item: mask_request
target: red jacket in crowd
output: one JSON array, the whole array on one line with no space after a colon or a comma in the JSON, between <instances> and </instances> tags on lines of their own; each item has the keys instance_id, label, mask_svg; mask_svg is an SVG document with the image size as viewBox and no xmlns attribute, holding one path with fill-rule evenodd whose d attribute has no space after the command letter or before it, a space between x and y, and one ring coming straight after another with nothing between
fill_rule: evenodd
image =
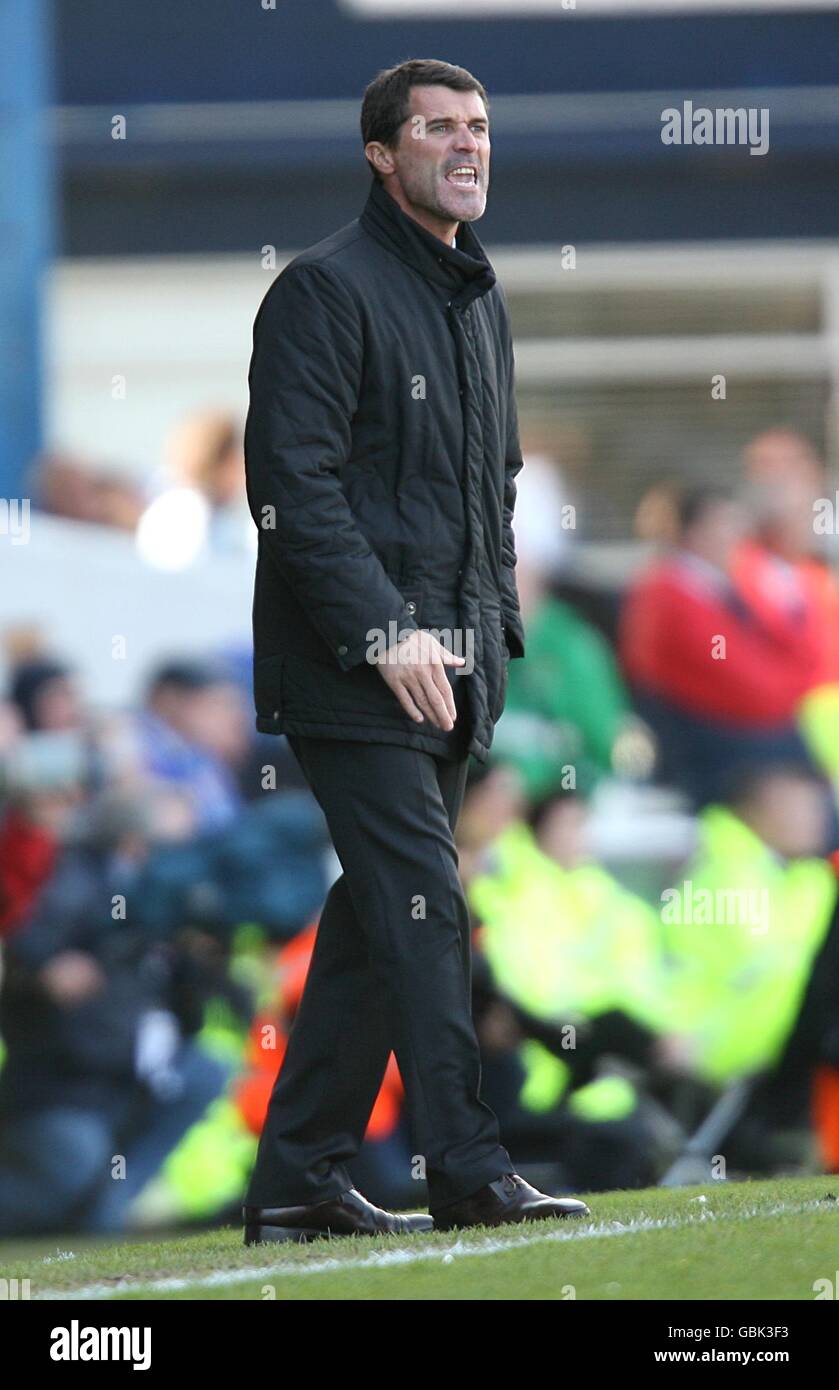
<instances>
[{"instance_id":1,"label":"red jacket in crowd","mask_svg":"<svg viewBox=\"0 0 839 1390\"><path fill-rule=\"evenodd\" d=\"M824 643L819 614L797 572L758 547L742 547L730 578L689 552L676 552L651 566L629 590L622 617L619 639L620 659L632 684L699 718L764 729L793 721L800 698L818 680L824 661Z\"/></svg>"}]
</instances>

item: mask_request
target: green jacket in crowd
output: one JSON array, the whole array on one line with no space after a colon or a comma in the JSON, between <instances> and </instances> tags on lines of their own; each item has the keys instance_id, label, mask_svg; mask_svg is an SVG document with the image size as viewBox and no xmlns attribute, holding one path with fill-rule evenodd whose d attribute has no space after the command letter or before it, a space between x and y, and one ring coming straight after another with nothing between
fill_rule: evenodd
<instances>
[{"instance_id":1,"label":"green jacket in crowd","mask_svg":"<svg viewBox=\"0 0 839 1390\"><path fill-rule=\"evenodd\" d=\"M700 846L682 881L663 893L661 910L668 977L668 990L681 1032L691 1035L698 1047L698 1070L704 1078L717 1084L767 1068L776 1061L793 1026L814 959L829 926L836 894L836 879L830 864L819 859L783 860L762 842L753 830L726 807L710 806L700 815Z\"/></svg>"},{"instance_id":2,"label":"green jacket in crowd","mask_svg":"<svg viewBox=\"0 0 839 1390\"><path fill-rule=\"evenodd\" d=\"M561 1023L618 1009L655 1031L666 1025L666 1003L660 971L659 922L654 909L621 887L604 869L590 862L568 871L542 851L528 825L516 821L493 842L489 869L474 877L466 891L482 926L481 942L501 991L534 1015ZM550 1110L563 1096L570 1081L568 1065L536 1041L527 1041L520 1049L527 1075L519 1100L532 1111ZM577 1114L600 1120L620 1118L635 1107L635 1091L628 1081L616 1076L596 1080L576 1090L570 1102Z\"/></svg>"},{"instance_id":3,"label":"green jacket in crowd","mask_svg":"<svg viewBox=\"0 0 839 1390\"><path fill-rule=\"evenodd\" d=\"M575 787L589 791L602 775L610 770L613 744L631 707L609 643L567 604L548 595L527 618L527 660L510 663L504 711L496 727L492 757L512 763L522 776L527 795L533 799L556 787L570 785L563 778L565 767L575 768Z\"/></svg>"}]
</instances>

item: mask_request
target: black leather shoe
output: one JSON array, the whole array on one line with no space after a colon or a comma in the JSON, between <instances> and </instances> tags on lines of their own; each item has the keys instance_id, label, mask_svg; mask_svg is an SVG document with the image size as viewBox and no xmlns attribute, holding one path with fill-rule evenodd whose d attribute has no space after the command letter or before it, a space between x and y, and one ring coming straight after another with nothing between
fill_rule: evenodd
<instances>
[{"instance_id":1,"label":"black leather shoe","mask_svg":"<svg viewBox=\"0 0 839 1390\"><path fill-rule=\"evenodd\" d=\"M315 1204L277 1208L243 1207L246 1245L283 1241L306 1242L326 1237L390 1234L400 1235L433 1230L434 1224L430 1216L418 1213L404 1214L391 1213L372 1204L354 1187L334 1198Z\"/></svg>"},{"instance_id":2,"label":"black leather shoe","mask_svg":"<svg viewBox=\"0 0 839 1390\"><path fill-rule=\"evenodd\" d=\"M590 1210L583 1201L572 1198L555 1198L542 1193L516 1174L506 1174L468 1197L436 1209L432 1212L435 1230L480 1226L496 1226L511 1223L522 1223L554 1218L579 1217L590 1216Z\"/></svg>"}]
</instances>

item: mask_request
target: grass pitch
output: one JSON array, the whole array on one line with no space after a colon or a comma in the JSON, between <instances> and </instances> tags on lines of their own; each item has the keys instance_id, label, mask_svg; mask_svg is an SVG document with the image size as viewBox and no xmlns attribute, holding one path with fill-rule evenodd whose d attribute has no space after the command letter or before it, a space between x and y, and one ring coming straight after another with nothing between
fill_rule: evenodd
<instances>
[{"instance_id":1,"label":"grass pitch","mask_svg":"<svg viewBox=\"0 0 839 1390\"><path fill-rule=\"evenodd\" d=\"M31 1299L133 1300L555 1300L748 1299L813 1301L828 1280L839 1297L839 1176L827 1176L608 1193L586 1197L593 1218L415 1236L324 1240L305 1246L243 1246L241 1229L229 1228L164 1240L134 1237L106 1243L76 1237L0 1244L0 1277L28 1279Z\"/></svg>"}]
</instances>

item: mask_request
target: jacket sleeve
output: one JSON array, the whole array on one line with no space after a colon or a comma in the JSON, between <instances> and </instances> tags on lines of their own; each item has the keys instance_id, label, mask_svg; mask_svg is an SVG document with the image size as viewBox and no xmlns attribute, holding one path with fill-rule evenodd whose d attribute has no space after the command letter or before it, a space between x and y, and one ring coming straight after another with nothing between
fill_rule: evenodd
<instances>
[{"instance_id":1,"label":"jacket sleeve","mask_svg":"<svg viewBox=\"0 0 839 1390\"><path fill-rule=\"evenodd\" d=\"M418 627L402 597L356 522L342 487L341 470L351 451L351 422L357 406L363 371L363 327L351 294L334 273L318 263L287 268L274 282L257 314L249 375L250 401L245 430L245 464L248 501L261 541L344 671L364 661L374 634Z\"/></svg>"},{"instance_id":2,"label":"jacket sleeve","mask_svg":"<svg viewBox=\"0 0 839 1390\"><path fill-rule=\"evenodd\" d=\"M514 356L511 341L507 409L507 438L505 456L501 579L502 583L502 611L505 639L512 658L525 656L525 637L515 577L516 555L513 528L512 524L516 498L515 480L523 465L519 436L515 394Z\"/></svg>"}]
</instances>

